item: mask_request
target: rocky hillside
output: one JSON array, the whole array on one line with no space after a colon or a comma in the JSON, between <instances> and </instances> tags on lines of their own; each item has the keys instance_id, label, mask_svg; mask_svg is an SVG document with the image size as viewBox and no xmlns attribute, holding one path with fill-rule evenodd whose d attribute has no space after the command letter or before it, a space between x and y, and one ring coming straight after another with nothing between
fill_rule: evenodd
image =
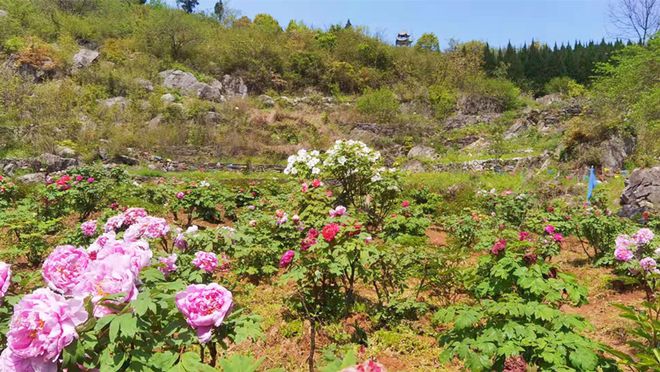
<instances>
[{"instance_id":1,"label":"rocky hillside","mask_svg":"<svg viewBox=\"0 0 660 372\"><path fill-rule=\"evenodd\" d=\"M616 171L633 163L658 163L658 92L657 39L645 47L628 46L607 73L594 80L592 89L550 94L536 99L507 80L490 76L484 71L480 44L468 43L443 52L388 46L357 28L312 29L300 23L283 30L257 16L253 23L225 25L201 15L193 15L167 8L101 0L82 2L68 0L49 7L38 1L0 1L0 77L5 83L0 89L0 150L5 173L36 170L55 171L82 162L103 161L171 170L198 168L276 168L297 148L322 148L338 138L358 138L381 150L389 163L414 171L447 170L513 170L519 168L557 166L575 168L591 164Z\"/></svg>"}]
</instances>

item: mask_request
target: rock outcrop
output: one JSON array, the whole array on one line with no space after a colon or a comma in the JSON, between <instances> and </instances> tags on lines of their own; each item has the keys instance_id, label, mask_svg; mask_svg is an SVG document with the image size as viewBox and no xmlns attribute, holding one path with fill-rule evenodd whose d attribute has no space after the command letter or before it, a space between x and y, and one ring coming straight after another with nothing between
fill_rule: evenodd
<instances>
[{"instance_id":1,"label":"rock outcrop","mask_svg":"<svg viewBox=\"0 0 660 372\"><path fill-rule=\"evenodd\" d=\"M228 75L223 76L222 81L214 80L209 83L200 82L193 74L179 70L168 70L158 73L163 80L163 85L167 88L176 89L189 96L193 96L205 100L217 102L224 102L229 98L236 97L245 98L248 92L248 88L240 77L235 77Z\"/></svg>"},{"instance_id":2,"label":"rock outcrop","mask_svg":"<svg viewBox=\"0 0 660 372\"><path fill-rule=\"evenodd\" d=\"M85 68L89 66L99 57L99 51L83 48L82 48L73 56L72 63L72 71L74 72L80 69Z\"/></svg>"},{"instance_id":3,"label":"rock outcrop","mask_svg":"<svg viewBox=\"0 0 660 372\"><path fill-rule=\"evenodd\" d=\"M631 217L639 213L646 211L660 211L660 167L654 167L652 168L639 168L634 170L626 181L626 186L621 196L620 203L622 208L618 215L625 217Z\"/></svg>"},{"instance_id":4,"label":"rock outcrop","mask_svg":"<svg viewBox=\"0 0 660 372\"><path fill-rule=\"evenodd\" d=\"M410 159L435 159L437 156L435 149L427 146L418 145L411 148L406 156Z\"/></svg>"},{"instance_id":5,"label":"rock outcrop","mask_svg":"<svg viewBox=\"0 0 660 372\"><path fill-rule=\"evenodd\" d=\"M634 137L627 137L614 136L601 144L601 166L613 170L618 170L623 168L626 158L633 153L635 145Z\"/></svg>"}]
</instances>

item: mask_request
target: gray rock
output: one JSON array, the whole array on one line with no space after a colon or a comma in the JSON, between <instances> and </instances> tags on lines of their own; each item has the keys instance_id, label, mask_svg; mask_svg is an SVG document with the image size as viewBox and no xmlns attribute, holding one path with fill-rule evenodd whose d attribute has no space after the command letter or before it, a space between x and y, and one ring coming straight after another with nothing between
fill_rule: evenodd
<instances>
[{"instance_id":1,"label":"gray rock","mask_svg":"<svg viewBox=\"0 0 660 372\"><path fill-rule=\"evenodd\" d=\"M243 79L239 77L234 77L230 75L223 75L222 86L224 90L224 94L228 97L236 97L245 98L248 93L248 87L244 83Z\"/></svg>"},{"instance_id":2,"label":"gray rock","mask_svg":"<svg viewBox=\"0 0 660 372\"><path fill-rule=\"evenodd\" d=\"M162 122L163 118L163 115L161 114L157 114L156 116L146 123L151 128L155 128L159 126Z\"/></svg>"},{"instance_id":3,"label":"gray rock","mask_svg":"<svg viewBox=\"0 0 660 372\"><path fill-rule=\"evenodd\" d=\"M241 89L240 82L241 84L243 79L237 80L226 74L223 81L227 80L227 84L215 80L208 84L198 81L193 74L179 70L167 70L159 73L159 75L163 80L163 85L167 88L180 90L184 94L206 100L218 102L225 102L225 95L234 95L232 89ZM245 87L245 94L247 94L247 87Z\"/></svg>"},{"instance_id":4,"label":"gray rock","mask_svg":"<svg viewBox=\"0 0 660 372\"><path fill-rule=\"evenodd\" d=\"M99 56L99 52L95 50L85 49L87 48L82 48L74 55L72 60L73 66L72 66L74 71L80 69L85 68L91 65Z\"/></svg>"},{"instance_id":5,"label":"gray rock","mask_svg":"<svg viewBox=\"0 0 660 372\"><path fill-rule=\"evenodd\" d=\"M4 17L8 16L8 12L4 10L0 9L0 17Z\"/></svg>"},{"instance_id":6,"label":"gray rock","mask_svg":"<svg viewBox=\"0 0 660 372\"><path fill-rule=\"evenodd\" d=\"M219 124L222 120L223 116L219 113L211 111L208 112L203 115L202 119L202 123L206 125L214 125Z\"/></svg>"},{"instance_id":7,"label":"gray rock","mask_svg":"<svg viewBox=\"0 0 660 372\"><path fill-rule=\"evenodd\" d=\"M166 93L161 96L161 101L167 104L172 103L176 101L176 97L172 94L170 93Z\"/></svg>"},{"instance_id":8,"label":"gray rock","mask_svg":"<svg viewBox=\"0 0 660 372\"><path fill-rule=\"evenodd\" d=\"M505 108L502 102L490 97L478 95L462 95L458 100L457 104L458 112L467 115L474 115L488 113L499 113L503 112Z\"/></svg>"},{"instance_id":9,"label":"gray rock","mask_svg":"<svg viewBox=\"0 0 660 372\"><path fill-rule=\"evenodd\" d=\"M116 108L120 111L124 111L128 106L129 104L129 100L124 97L121 96L117 97L110 98L103 100L99 100L99 102L104 108L108 109L112 109Z\"/></svg>"},{"instance_id":10,"label":"gray rock","mask_svg":"<svg viewBox=\"0 0 660 372\"><path fill-rule=\"evenodd\" d=\"M118 155L113 158L113 161L119 164L132 165L137 165L139 164L139 160L133 157L132 157L125 155Z\"/></svg>"},{"instance_id":11,"label":"gray rock","mask_svg":"<svg viewBox=\"0 0 660 372\"><path fill-rule=\"evenodd\" d=\"M17 167L18 166L14 163L7 163L3 168L3 173L7 175L13 175L14 172Z\"/></svg>"},{"instance_id":12,"label":"gray rock","mask_svg":"<svg viewBox=\"0 0 660 372\"><path fill-rule=\"evenodd\" d=\"M275 102L273 98L267 95L263 94L258 97L260 99L259 100L264 107L270 108L274 106L275 106Z\"/></svg>"},{"instance_id":13,"label":"gray rock","mask_svg":"<svg viewBox=\"0 0 660 372\"><path fill-rule=\"evenodd\" d=\"M60 156L53 154L46 153L39 156L35 161L47 172L54 172L64 170L70 167L77 166L79 163L77 159L68 158L64 158Z\"/></svg>"},{"instance_id":14,"label":"gray rock","mask_svg":"<svg viewBox=\"0 0 660 372\"><path fill-rule=\"evenodd\" d=\"M409 160L401 166L401 170L416 173L421 173L426 171L426 170L422 162L418 160Z\"/></svg>"},{"instance_id":15,"label":"gray rock","mask_svg":"<svg viewBox=\"0 0 660 372\"><path fill-rule=\"evenodd\" d=\"M634 170L626 181L626 186L621 196L620 203L622 208L618 215L625 217L631 217L639 213L646 211L660 211L660 167L654 167L652 168L639 168Z\"/></svg>"},{"instance_id":16,"label":"gray rock","mask_svg":"<svg viewBox=\"0 0 660 372\"><path fill-rule=\"evenodd\" d=\"M44 173L38 172L40 173L36 173L26 174L17 178L18 181L22 183L29 184L41 183L45 182L46 178L46 174Z\"/></svg>"},{"instance_id":17,"label":"gray rock","mask_svg":"<svg viewBox=\"0 0 660 372\"><path fill-rule=\"evenodd\" d=\"M493 122L502 115L498 113L469 114L457 113L444 120L443 124L444 128L449 130L453 129L457 129L472 125L479 123L484 123L489 124Z\"/></svg>"},{"instance_id":18,"label":"gray rock","mask_svg":"<svg viewBox=\"0 0 660 372\"><path fill-rule=\"evenodd\" d=\"M154 89L153 83L146 79L138 78L134 80L135 84L142 88L143 89L148 92L152 92Z\"/></svg>"},{"instance_id":19,"label":"gray rock","mask_svg":"<svg viewBox=\"0 0 660 372\"><path fill-rule=\"evenodd\" d=\"M623 168L624 162L629 155L634 151L635 144L633 138L623 138L619 136L615 136L601 144L601 166L613 170L618 170Z\"/></svg>"},{"instance_id":20,"label":"gray rock","mask_svg":"<svg viewBox=\"0 0 660 372\"><path fill-rule=\"evenodd\" d=\"M554 103L561 102L563 101L562 96L561 94L557 93L553 93L538 98L535 100L536 102L546 106Z\"/></svg>"},{"instance_id":21,"label":"gray rock","mask_svg":"<svg viewBox=\"0 0 660 372\"><path fill-rule=\"evenodd\" d=\"M422 159L435 159L437 156L435 149L427 146L417 145L410 149L407 155L409 159L421 158Z\"/></svg>"},{"instance_id":22,"label":"gray rock","mask_svg":"<svg viewBox=\"0 0 660 372\"><path fill-rule=\"evenodd\" d=\"M57 145L55 149L55 154L61 157L66 158L75 158L77 154L75 150L69 147L65 146L61 146Z\"/></svg>"}]
</instances>

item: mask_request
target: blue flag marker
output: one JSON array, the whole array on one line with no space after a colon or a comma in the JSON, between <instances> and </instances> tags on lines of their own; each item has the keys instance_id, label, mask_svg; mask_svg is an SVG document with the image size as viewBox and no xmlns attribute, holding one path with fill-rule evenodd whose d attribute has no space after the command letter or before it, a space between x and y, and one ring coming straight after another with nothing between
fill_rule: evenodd
<instances>
[{"instance_id":1,"label":"blue flag marker","mask_svg":"<svg viewBox=\"0 0 660 372\"><path fill-rule=\"evenodd\" d=\"M597 181L594 170L593 165L590 169L588 185L587 198L587 202L590 199L596 186L598 181Z\"/></svg>"}]
</instances>

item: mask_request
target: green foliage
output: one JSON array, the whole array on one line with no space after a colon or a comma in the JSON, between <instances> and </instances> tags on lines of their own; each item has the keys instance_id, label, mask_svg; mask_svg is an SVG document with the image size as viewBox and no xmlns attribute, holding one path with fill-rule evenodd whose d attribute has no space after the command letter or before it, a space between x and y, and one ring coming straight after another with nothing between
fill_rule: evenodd
<instances>
[{"instance_id":1,"label":"green foliage","mask_svg":"<svg viewBox=\"0 0 660 372\"><path fill-rule=\"evenodd\" d=\"M376 90L368 90L356 100L356 107L359 112L381 122L388 122L399 113L399 103L395 94L390 90L386 88L381 88Z\"/></svg>"},{"instance_id":2,"label":"green foliage","mask_svg":"<svg viewBox=\"0 0 660 372\"><path fill-rule=\"evenodd\" d=\"M660 304L657 298L650 301L643 302L639 308L617 304L613 305L621 311L621 317L632 321L634 325L631 333L636 337L628 342L628 345L635 350L634 354L627 354L610 347L606 348L608 352L619 359L623 364L632 368L636 371L652 371L660 368L660 321L657 320L660 313Z\"/></svg>"},{"instance_id":3,"label":"green foliage","mask_svg":"<svg viewBox=\"0 0 660 372\"><path fill-rule=\"evenodd\" d=\"M425 33L420 36L415 45L415 48L435 52L440 52L439 41L436 35L432 33Z\"/></svg>"},{"instance_id":4,"label":"green foliage","mask_svg":"<svg viewBox=\"0 0 660 372\"><path fill-rule=\"evenodd\" d=\"M446 117L455 110L456 106L457 96L454 91L441 84L436 84L429 87L429 100L433 108L435 117L439 119L442 119Z\"/></svg>"},{"instance_id":5,"label":"green foliage","mask_svg":"<svg viewBox=\"0 0 660 372\"><path fill-rule=\"evenodd\" d=\"M584 95L586 91L585 87L569 77L562 76L553 78L545 84L544 91L546 94L557 93L570 97L576 97Z\"/></svg>"}]
</instances>

